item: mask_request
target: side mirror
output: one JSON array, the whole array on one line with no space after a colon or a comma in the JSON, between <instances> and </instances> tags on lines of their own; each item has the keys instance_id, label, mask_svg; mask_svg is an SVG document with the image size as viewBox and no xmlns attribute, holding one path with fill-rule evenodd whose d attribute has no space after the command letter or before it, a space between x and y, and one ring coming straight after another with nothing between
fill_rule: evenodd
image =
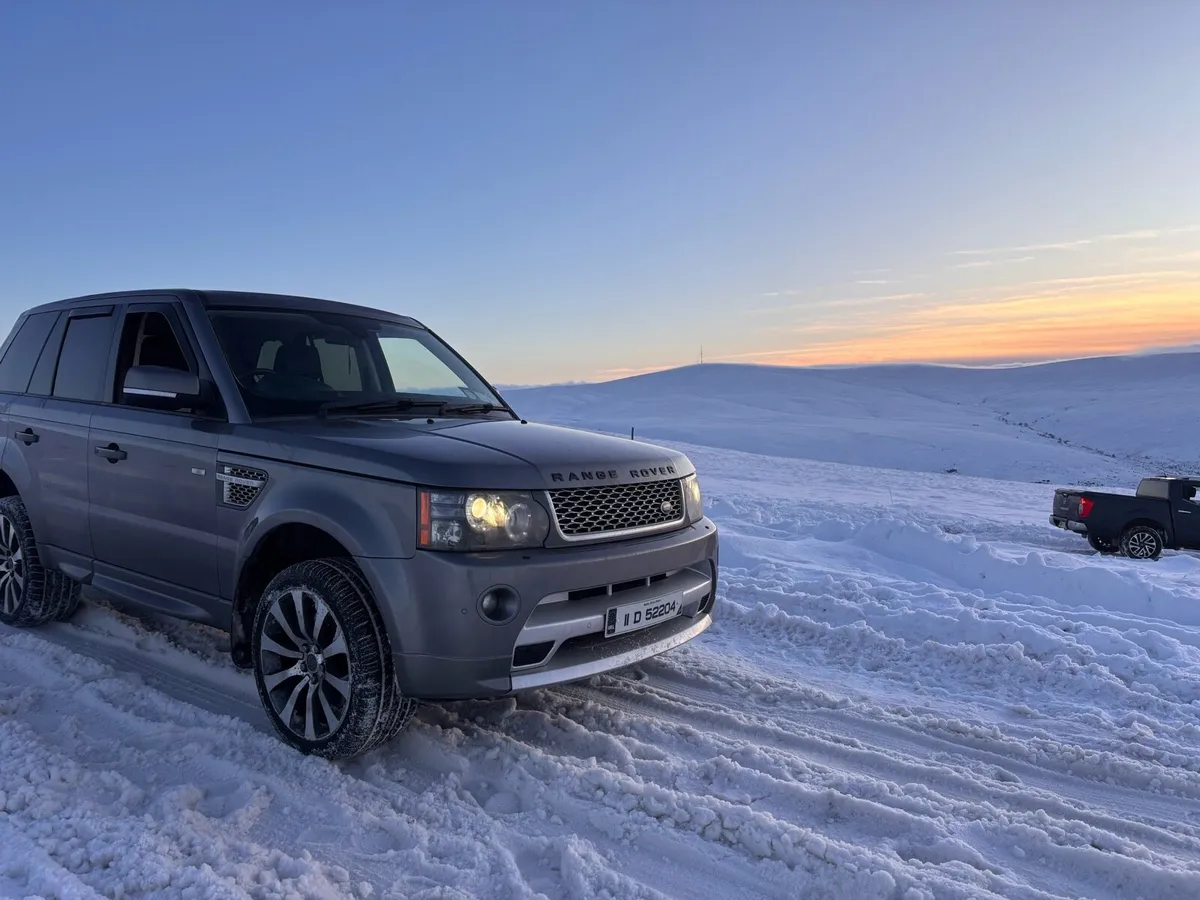
<instances>
[{"instance_id":1,"label":"side mirror","mask_svg":"<svg viewBox=\"0 0 1200 900\"><path fill-rule=\"evenodd\" d=\"M135 366L127 370L122 387L122 393L126 401L137 405L170 410L194 406L203 401L204 385L196 374L175 369L157 366Z\"/></svg>"}]
</instances>

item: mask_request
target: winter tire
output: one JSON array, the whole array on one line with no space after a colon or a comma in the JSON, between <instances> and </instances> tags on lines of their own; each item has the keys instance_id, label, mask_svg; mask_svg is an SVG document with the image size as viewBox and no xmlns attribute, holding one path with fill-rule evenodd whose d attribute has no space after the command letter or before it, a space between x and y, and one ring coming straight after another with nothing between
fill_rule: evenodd
<instances>
[{"instance_id":1,"label":"winter tire","mask_svg":"<svg viewBox=\"0 0 1200 900\"><path fill-rule=\"evenodd\" d=\"M397 689L389 643L366 581L349 560L326 559L299 563L285 569L270 582L256 609L252 638L254 673L260 699L277 733L287 743L302 752L333 759L356 757L386 742L408 723L414 712L414 703Z\"/></svg>"},{"instance_id":2,"label":"winter tire","mask_svg":"<svg viewBox=\"0 0 1200 900\"><path fill-rule=\"evenodd\" d=\"M33 532L24 503L18 496L0 498L0 622L17 627L34 627L68 615L77 607L81 586L61 573L48 570L42 565Z\"/></svg>"},{"instance_id":3,"label":"winter tire","mask_svg":"<svg viewBox=\"0 0 1200 900\"><path fill-rule=\"evenodd\" d=\"M1087 540L1092 549L1102 554L1114 554L1119 552L1120 548L1116 543L1088 534Z\"/></svg>"},{"instance_id":4,"label":"winter tire","mask_svg":"<svg viewBox=\"0 0 1200 900\"><path fill-rule=\"evenodd\" d=\"M1121 537L1120 546L1121 552L1129 558L1141 560L1155 560L1159 558L1164 548L1163 536L1159 530L1149 525L1134 525L1127 529Z\"/></svg>"}]
</instances>

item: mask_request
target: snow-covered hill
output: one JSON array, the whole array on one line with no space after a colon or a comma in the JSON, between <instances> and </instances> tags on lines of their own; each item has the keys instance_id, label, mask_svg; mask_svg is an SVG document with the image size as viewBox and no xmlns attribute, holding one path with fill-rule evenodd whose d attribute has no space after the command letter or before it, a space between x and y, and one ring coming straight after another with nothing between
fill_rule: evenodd
<instances>
[{"instance_id":1,"label":"snow-covered hill","mask_svg":"<svg viewBox=\"0 0 1200 900\"><path fill-rule=\"evenodd\" d=\"M935 366L881 366L809 369L719 364L689 367L593 385L532 388L505 393L519 411L532 418L628 435L632 426L644 438L689 442L789 457L814 459L914 471L958 473L1015 480L1123 484L1147 474L1200 467L1200 354L1183 353L1082 360L1026 367L979 369Z\"/></svg>"},{"instance_id":2,"label":"snow-covered hill","mask_svg":"<svg viewBox=\"0 0 1200 900\"><path fill-rule=\"evenodd\" d=\"M1030 480L1029 458L1047 474L1081 471L1127 483L1133 463L1050 441L959 404L942 372L919 371L890 385L869 370L808 374L749 369L733 389L723 367L512 397L522 411L618 430L703 436L705 445L678 443L700 467L709 512L723 530L718 623L696 642L625 672L494 702L426 705L396 742L356 761L336 764L299 756L270 734L250 676L231 667L223 635L206 627L130 616L89 597L76 621L28 632L0 629L0 896L63 898L463 898L549 900L720 898L858 900L1196 900L1200 888L1200 557L1170 552L1156 564L1100 556L1045 521L1053 486L919 471L922 447L958 448L945 462ZM1037 373L986 373L961 393L1073 420L1074 403L1036 395ZM1118 427L1094 433L1097 449L1123 456L1135 440ZM801 458L855 449L885 469ZM1082 369L1078 389L1125 397L1123 385L1094 383ZM755 400L770 388L786 403Z\"/></svg>"}]
</instances>

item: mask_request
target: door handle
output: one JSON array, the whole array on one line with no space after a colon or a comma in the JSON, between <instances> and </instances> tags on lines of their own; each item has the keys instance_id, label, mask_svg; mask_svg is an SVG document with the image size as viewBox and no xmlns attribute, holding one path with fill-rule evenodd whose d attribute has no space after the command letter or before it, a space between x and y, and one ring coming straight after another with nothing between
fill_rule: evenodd
<instances>
[{"instance_id":1,"label":"door handle","mask_svg":"<svg viewBox=\"0 0 1200 900\"><path fill-rule=\"evenodd\" d=\"M37 442L41 437L30 428L26 428L24 431L16 432L14 436L18 440L27 445L27 446Z\"/></svg>"},{"instance_id":2,"label":"door handle","mask_svg":"<svg viewBox=\"0 0 1200 900\"><path fill-rule=\"evenodd\" d=\"M111 464L127 458L127 452L120 449L118 445L113 442L105 446L96 446L95 451L96 455L106 458Z\"/></svg>"}]
</instances>

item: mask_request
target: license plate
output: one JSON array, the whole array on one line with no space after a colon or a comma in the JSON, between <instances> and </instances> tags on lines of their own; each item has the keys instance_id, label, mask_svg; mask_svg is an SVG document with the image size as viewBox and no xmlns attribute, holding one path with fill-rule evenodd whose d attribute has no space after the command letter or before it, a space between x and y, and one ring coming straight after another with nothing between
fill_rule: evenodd
<instances>
[{"instance_id":1,"label":"license plate","mask_svg":"<svg viewBox=\"0 0 1200 900\"><path fill-rule=\"evenodd\" d=\"M605 636L610 637L634 631L657 624L677 616L682 612L683 602L683 592L673 594L645 601L609 608L606 619Z\"/></svg>"}]
</instances>

